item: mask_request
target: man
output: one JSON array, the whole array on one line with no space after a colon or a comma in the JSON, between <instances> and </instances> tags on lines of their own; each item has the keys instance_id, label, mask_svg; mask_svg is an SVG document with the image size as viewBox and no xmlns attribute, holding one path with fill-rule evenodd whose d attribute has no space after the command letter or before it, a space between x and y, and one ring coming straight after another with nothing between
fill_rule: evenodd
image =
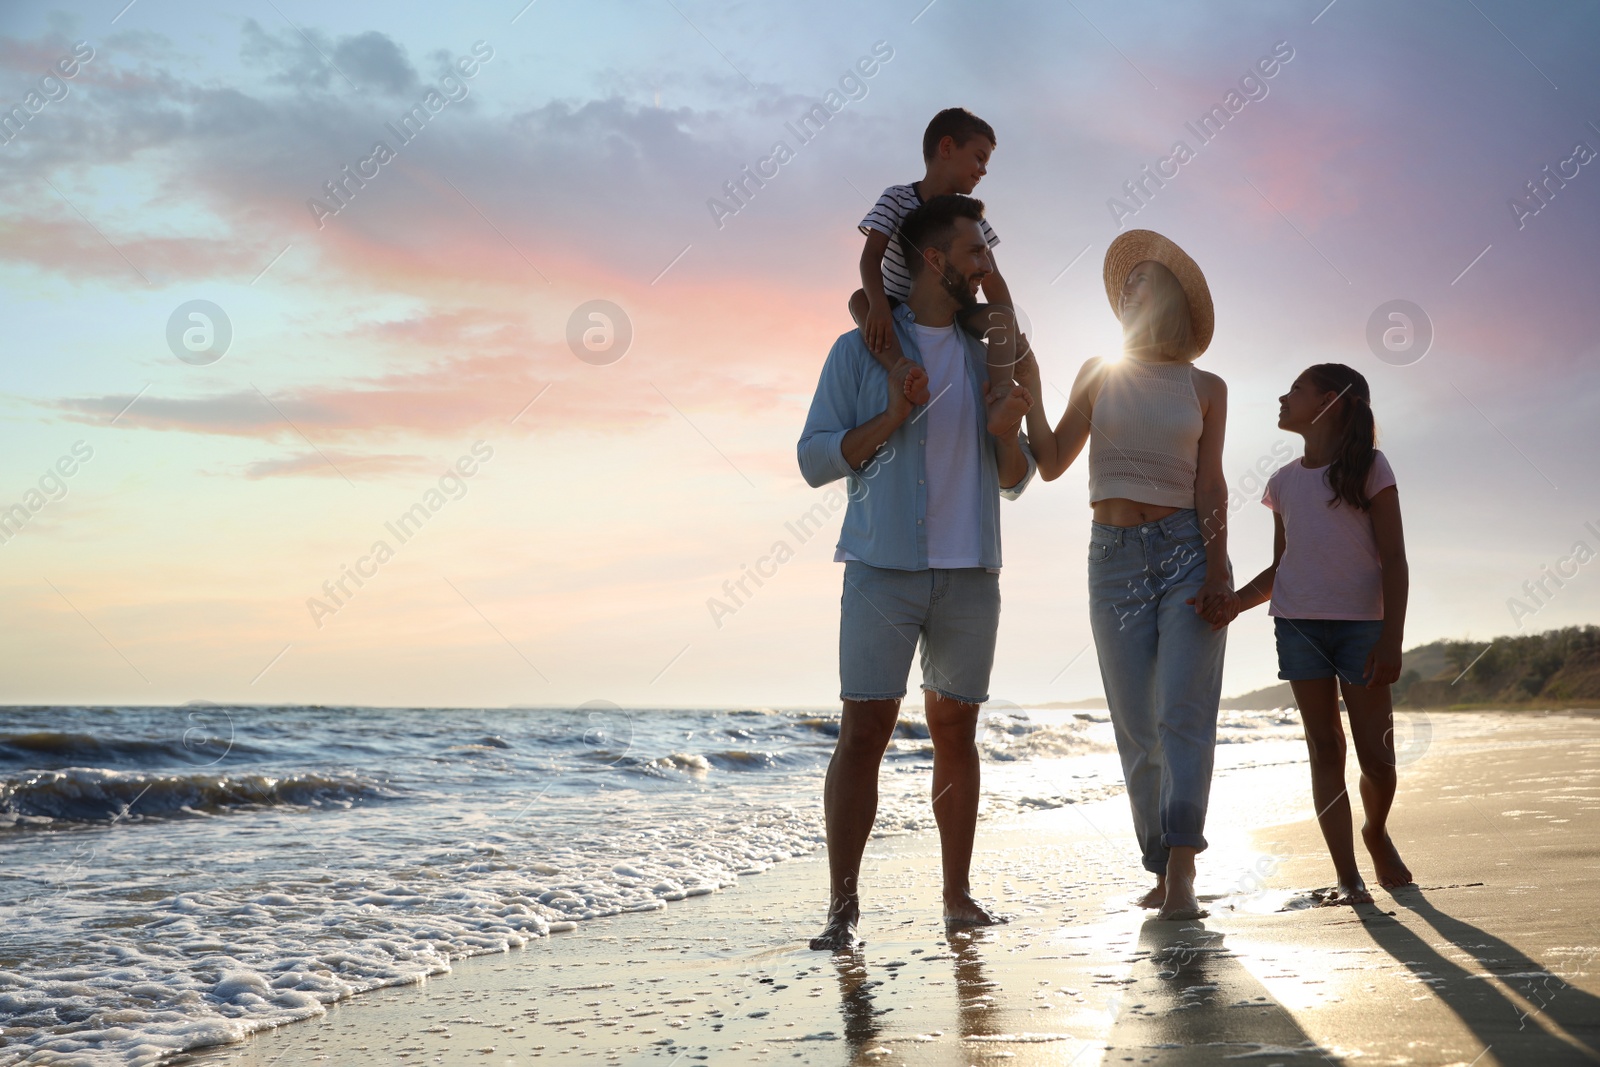
<instances>
[{"instance_id":1,"label":"man","mask_svg":"<svg viewBox=\"0 0 1600 1067\"><path fill-rule=\"evenodd\" d=\"M980 767L975 734L979 705L987 699L999 614L998 574L1001 562L998 499L1020 495L1036 466L1017 430L1033 400L1022 386L1009 387L990 434L984 347L956 325L957 313L970 306L993 265L982 231L983 204L967 196L935 196L902 221L900 237L912 278L909 300L895 309L895 329L907 360L890 373L876 361L856 329L838 338L825 364L797 450L802 474L813 488L846 477L850 496L835 559L846 563L840 639L842 717L839 738L827 774L824 799L830 876L830 920L810 947L840 952L857 946L859 864L876 815L878 767L896 726L913 652L920 637L926 716L934 751L933 806L941 837L944 909L947 921L982 925L1004 921L970 895L969 872L978 805ZM909 396L924 384L931 399L914 416Z\"/></svg>"}]
</instances>

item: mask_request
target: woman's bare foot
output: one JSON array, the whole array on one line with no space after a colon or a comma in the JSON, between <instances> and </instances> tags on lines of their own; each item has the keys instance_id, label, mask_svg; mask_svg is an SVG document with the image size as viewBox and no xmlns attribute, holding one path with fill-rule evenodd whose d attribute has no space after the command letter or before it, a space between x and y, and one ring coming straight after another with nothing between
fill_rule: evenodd
<instances>
[{"instance_id":1,"label":"woman's bare foot","mask_svg":"<svg viewBox=\"0 0 1600 1067\"><path fill-rule=\"evenodd\" d=\"M1346 906L1367 903L1374 903L1374 899L1358 874L1353 879L1341 880L1337 887L1326 891L1319 895L1318 907Z\"/></svg>"},{"instance_id":2,"label":"woman's bare foot","mask_svg":"<svg viewBox=\"0 0 1600 1067\"><path fill-rule=\"evenodd\" d=\"M1159 875L1155 886L1136 902L1139 907L1150 909L1158 909L1164 905L1167 893L1165 875Z\"/></svg>"},{"instance_id":3,"label":"woman's bare foot","mask_svg":"<svg viewBox=\"0 0 1600 1067\"><path fill-rule=\"evenodd\" d=\"M957 893L946 893L944 897L944 918L946 923L951 924L973 926L983 926L1003 924L1010 921L1009 917L992 911L972 897L968 891Z\"/></svg>"},{"instance_id":4,"label":"woman's bare foot","mask_svg":"<svg viewBox=\"0 0 1600 1067\"><path fill-rule=\"evenodd\" d=\"M1362 836L1373 861L1378 883L1382 888L1390 889L1414 883L1413 876L1386 831L1374 831L1372 827L1363 825Z\"/></svg>"},{"instance_id":5,"label":"woman's bare foot","mask_svg":"<svg viewBox=\"0 0 1600 1067\"><path fill-rule=\"evenodd\" d=\"M822 933L810 940L809 947L813 950L821 950L835 953L855 951L863 944L857 935L857 928L860 912L859 901L854 899L835 902L830 908L829 920Z\"/></svg>"},{"instance_id":6,"label":"woman's bare foot","mask_svg":"<svg viewBox=\"0 0 1600 1067\"><path fill-rule=\"evenodd\" d=\"M1186 921L1205 917L1210 913L1201 907L1197 897L1194 885L1195 874L1194 863L1195 850L1187 847L1175 848L1169 851L1168 867L1165 876L1166 893L1157 916L1159 920Z\"/></svg>"}]
</instances>

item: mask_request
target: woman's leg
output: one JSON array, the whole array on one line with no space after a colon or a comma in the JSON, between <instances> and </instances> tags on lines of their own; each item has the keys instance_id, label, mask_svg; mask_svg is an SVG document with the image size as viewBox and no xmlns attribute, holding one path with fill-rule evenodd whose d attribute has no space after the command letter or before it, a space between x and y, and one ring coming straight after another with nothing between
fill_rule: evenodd
<instances>
[{"instance_id":1,"label":"woman's leg","mask_svg":"<svg viewBox=\"0 0 1600 1067\"><path fill-rule=\"evenodd\" d=\"M1134 829L1145 869L1164 878L1167 865L1167 853L1161 843L1160 806L1162 755L1156 726L1152 664L1156 650L1156 601L1147 588L1143 549L1135 538L1118 545L1091 544L1089 567L1090 623L1133 818ZM1164 898L1164 885L1160 882L1142 904L1158 908Z\"/></svg>"},{"instance_id":2,"label":"woman's leg","mask_svg":"<svg viewBox=\"0 0 1600 1067\"><path fill-rule=\"evenodd\" d=\"M1389 836L1387 824L1397 785L1395 752L1393 746L1393 721L1390 686L1371 689L1361 686L1343 685L1343 691L1361 773L1360 787L1365 817L1361 835L1373 860L1378 884L1387 889L1412 883L1412 875Z\"/></svg>"},{"instance_id":3,"label":"woman's leg","mask_svg":"<svg viewBox=\"0 0 1600 1067\"><path fill-rule=\"evenodd\" d=\"M1184 601L1197 595L1205 575L1204 547L1197 541L1168 542L1158 572L1172 577L1164 584L1160 601L1158 648L1154 665L1156 714L1164 760L1161 807L1162 842L1171 853L1162 918L1185 919L1203 916L1194 887L1194 856L1207 847L1204 831L1214 759L1226 630L1215 630Z\"/></svg>"}]
</instances>

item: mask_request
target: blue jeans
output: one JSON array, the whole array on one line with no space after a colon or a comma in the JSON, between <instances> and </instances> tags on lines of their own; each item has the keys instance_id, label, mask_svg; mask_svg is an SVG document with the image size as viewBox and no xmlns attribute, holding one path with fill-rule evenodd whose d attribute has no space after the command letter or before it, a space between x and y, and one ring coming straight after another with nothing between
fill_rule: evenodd
<instances>
[{"instance_id":1,"label":"blue jeans","mask_svg":"<svg viewBox=\"0 0 1600 1067\"><path fill-rule=\"evenodd\" d=\"M1093 523L1088 562L1091 625L1144 867L1161 875L1167 868L1168 848L1179 847L1207 848L1203 833L1213 764L1226 630L1213 631L1185 600L1198 594L1206 573L1205 548L1194 509L1183 509L1159 521L1126 528Z\"/></svg>"}]
</instances>

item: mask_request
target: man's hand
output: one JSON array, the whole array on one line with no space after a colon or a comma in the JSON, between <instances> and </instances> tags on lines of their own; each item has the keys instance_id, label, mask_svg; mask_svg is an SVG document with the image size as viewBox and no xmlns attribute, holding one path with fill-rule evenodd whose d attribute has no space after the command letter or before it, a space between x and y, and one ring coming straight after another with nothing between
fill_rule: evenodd
<instances>
[{"instance_id":1,"label":"man's hand","mask_svg":"<svg viewBox=\"0 0 1600 1067\"><path fill-rule=\"evenodd\" d=\"M985 386L985 398L988 411L988 429L992 436L1002 438L1011 438L1016 436L1027 413L1033 404L1033 397L1027 388L1019 383L997 394L989 385Z\"/></svg>"},{"instance_id":2,"label":"man's hand","mask_svg":"<svg viewBox=\"0 0 1600 1067\"><path fill-rule=\"evenodd\" d=\"M1367 688L1375 689L1390 685L1398 680L1401 670L1401 641L1397 638L1390 638L1386 632L1380 638L1366 659L1363 674Z\"/></svg>"},{"instance_id":3,"label":"man's hand","mask_svg":"<svg viewBox=\"0 0 1600 1067\"><path fill-rule=\"evenodd\" d=\"M889 349L893 328L893 319L888 303L873 300L869 297L868 311L862 329L863 336L870 351L881 354Z\"/></svg>"},{"instance_id":4,"label":"man's hand","mask_svg":"<svg viewBox=\"0 0 1600 1067\"><path fill-rule=\"evenodd\" d=\"M924 369L909 359L903 357L889 373L887 381L886 413L897 426L908 417L913 406L913 397L920 393L926 400L928 393L928 378Z\"/></svg>"}]
</instances>

